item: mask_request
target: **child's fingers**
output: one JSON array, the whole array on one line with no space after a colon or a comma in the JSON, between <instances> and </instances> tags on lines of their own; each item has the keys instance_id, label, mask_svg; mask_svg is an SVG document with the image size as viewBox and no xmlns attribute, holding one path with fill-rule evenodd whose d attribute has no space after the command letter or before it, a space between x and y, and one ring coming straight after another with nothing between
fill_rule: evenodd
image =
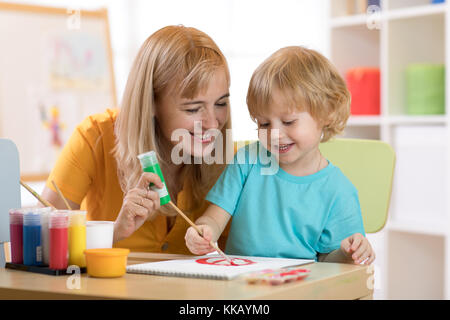
<instances>
[{"instance_id":1,"label":"child's fingers","mask_svg":"<svg viewBox=\"0 0 450 320\"><path fill-rule=\"evenodd\" d=\"M359 264L363 262L371 256L371 251L368 247L361 255L359 255L355 261L355 263Z\"/></svg>"},{"instance_id":2,"label":"child's fingers","mask_svg":"<svg viewBox=\"0 0 450 320\"><path fill-rule=\"evenodd\" d=\"M194 228L190 227L187 231L185 236L186 244L190 251L195 254L202 254L214 251L210 244L208 240L201 236L199 234ZM207 229L209 228L205 228L199 227L202 229L202 233L203 233L208 236L207 237L211 238L211 232Z\"/></svg>"},{"instance_id":3,"label":"child's fingers","mask_svg":"<svg viewBox=\"0 0 450 320\"><path fill-rule=\"evenodd\" d=\"M216 251L212 248L209 249L199 250L198 253L195 254L201 255L205 255L207 254Z\"/></svg>"},{"instance_id":4,"label":"child's fingers","mask_svg":"<svg viewBox=\"0 0 450 320\"><path fill-rule=\"evenodd\" d=\"M186 245L190 251L194 254L200 255L215 251L215 250L210 244L212 237L212 230L208 226L204 225L198 225L198 229L199 228L203 236L200 235L194 227L189 227L185 234Z\"/></svg>"},{"instance_id":5,"label":"child's fingers","mask_svg":"<svg viewBox=\"0 0 450 320\"><path fill-rule=\"evenodd\" d=\"M357 233L353 235L352 235L350 240L351 242L351 246L350 250L353 251L357 250L364 238L363 234Z\"/></svg>"},{"instance_id":6,"label":"child's fingers","mask_svg":"<svg viewBox=\"0 0 450 320\"><path fill-rule=\"evenodd\" d=\"M193 248L189 250L194 254L199 255L203 255L208 253L210 252L206 249L200 248L201 249L197 248Z\"/></svg>"},{"instance_id":7,"label":"child's fingers","mask_svg":"<svg viewBox=\"0 0 450 320\"><path fill-rule=\"evenodd\" d=\"M203 239L209 243L211 241L212 237L212 233L211 229L207 227L204 227L201 229L203 234Z\"/></svg>"},{"instance_id":8,"label":"child's fingers","mask_svg":"<svg viewBox=\"0 0 450 320\"><path fill-rule=\"evenodd\" d=\"M198 248L204 240L198 234L193 228L188 228L185 237L186 244L189 249L191 252L195 253L197 253L193 251L197 251Z\"/></svg>"},{"instance_id":9,"label":"child's fingers","mask_svg":"<svg viewBox=\"0 0 450 320\"><path fill-rule=\"evenodd\" d=\"M361 262L361 258L366 251L367 251L368 247L368 242L366 241L362 241L364 242L360 242L360 244L358 248L357 248L352 255L352 259L356 262L358 261ZM353 250L353 246L352 244L352 248Z\"/></svg>"},{"instance_id":10,"label":"child's fingers","mask_svg":"<svg viewBox=\"0 0 450 320\"><path fill-rule=\"evenodd\" d=\"M349 237L342 240L341 245L341 250L347 253L351 252L350 251L351 246L350 237Z\"/></svg>"},{"instance_id":11,"label":"child's fingers","mask_svg":"<svg viewBox=\"0 0 450 320\"><path fill-rule=\"evenodd\" d=\"M185 237L186 242L192 243L194 240L198 235L196 231L191 227L189 227L186 232Z\"/></svg>"},{"instance_id":12,"label":"child's fingers","mask_svg":"<svg viewBox=\"0 0 450 320\"><path fill-rule=\"evenodd\" d=\"M215 251L215 249L211 246L209 244L206 246L202 246L202 249L201 250L205 253L207 253Z\"/></svg>"},{"instance_id":13,"label":"child's fingers","mask_svg":"<svg viewBox=\"0 0 450 320\"><path fill-rule=\"evenodd\" d=\"M197 246L187 243L187 246L190 251L194 254L198 255L202 255L207 253L211 251L207 248Z\"/></svg>"},{"instance_id":14,"label":"child's fingers","mask_svg":"<svg viewBox=\"0 0 450 320\"><path fill-rule=\"evenodd\" d=\"M208 243L202 242L198 242L194 244L198 249L203 250L207 250L211 248L210 244L207 242ZM204 239L203 240L204 242Z\"/></svg>"},{"instance_id":15,"label":"child's fingers","mask_svg":"<svg viewBox=\"0 0 450 320\"><path fill-rule=\"evenodd\" d=\"M355 233L341 241L341 250L345 252L350 259L350 256L354 263L359 264L363 262L366 264L371 264L375 259L375 254L368 240L363 235L359 233Z\"/></svg>"},{"instance_id":16,"label":"child's fingers","mask_svg":"<svg viewBox=\"0 0 450 320\"><path fill-rule=\"evenodd\" d=\"M192 253L200 255L207 254L207 253L215 251L215 249L210 246L208 242L206 245L202 244L198 245L188 245L188 247L191 251Z\"/></svg>"},{"instance_id":17,"label":"child's fingers","mask_svg":"<svg viewBox=\"0 0 450 320\"><path fill-rule=\"evenodd\" d=\"M373 264L371 263L375 260L376 254L375 256L375 252L372 251L372 252L368 260L363 264L368 265Z\"/></svg>"},{"instance_id":18,"label":"child's fingers","mask_svg":"<svg viewBox=\"0 0 450 320\"><path fill-rule=\"evenodd\" d=\"M198 243L190 243L190 245L189 246L194 250L203 252L206 251L210 250L210 246L208 244Z\"/></svg>"},{"instance_id":19,"label":"child's fingers","mask_svg":"<svg viewBox=\"0 0 450 320\"><path fill-rule=\"evenodd\" d=\"M192 241L196 243L207 243L208 241L201 236L197 231L197 230L192 227L189 227L187 231L187 235L191 240ZM202 230L203 233L206 231Z\"/></svg>"}]
</instances>

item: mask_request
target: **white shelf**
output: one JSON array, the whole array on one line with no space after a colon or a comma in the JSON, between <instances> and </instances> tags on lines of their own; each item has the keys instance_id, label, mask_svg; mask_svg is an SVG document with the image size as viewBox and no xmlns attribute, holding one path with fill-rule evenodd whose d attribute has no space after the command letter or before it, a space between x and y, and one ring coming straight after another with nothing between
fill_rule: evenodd
<instances>
[{"instance_id":1,"label":"white shelf","mask_svg":"<svg viewBox=\"0 0 450 320\"><path fill-rule=\"evenodd\" d=\"M382 124L383 119L381 116L377 115L351 115L347 123L348 126L378 126Z\"/></svg>"},{"instance_id":2,"label":"white shelf","mask_svg":"<svg viewBox=\"0 0 450 320\"><path fill-rule=\"evenodd\" d=\"M411 233L427 235L434 236L446 236L448 232L447 228L448 224L446 221L433 220L431 221L423 219L423 220L400 220L391 219L386 225L387 230L392 231Z\"/></svg>"},{"instance_id":3,"label":"white shelf","mask_svg":"<svg viewBox=\"0 0 450 320\"><path fill-rule=\"evenodd\" d=\"M331 27L337 28L353 26L362 26L366 24L367 22L367 15L365 14L357 14L359 15L354 15L342 16L334 18L332 18L331 23Z\"/></svg>"},{"instance_id":4,"label":"white shelf","mask_svg":"<svg viewBox=\"0 0 450 320\"><path fill-rule=\"evenodd\" d=\"M392 115L388 116L370 115L351 115L347 123L348 126L380 126L385 124L390 125L446 125L448 120L446 115Z\"/></svg>"},{"instance_id":5,"label":"white shelf","mask_svg":"<svg viewBox=\"0 0 450 320\"><path fill-rule=\"evenodd\" d=\"M386 20L392 20L412 18L422 17L439 14L445 14L447 7L447 3L441 4L427 4L427 5L411 7L398 9L388 10L384 13Z\"/></svg>"},{"instance_id":6,"label":"white shelf","mask_svg":"<svg viewBox=\"0 0 450 320\"><path fill-rule=\"evenodd\" d=\"M445 125L447 122L447 115L397 115L393 116L386 117L387 122L392 125L414 124L421 125L427 125L440 124Z\"/></svg>"},{"instance_id":7,"label":"white shelf","mask_svg":"<svg viewBox=\"0 0 450 320\"><path fill-rule=\"evenodd\" d=\"M423 17L432 15L445 14L447 9L447 3L443 3L441 4L431 4L395 9L380 11L378 14L377 12L378 22L385 20L395 21L394 20ZM355 26L364 26L367 24L369 15L365 14L357 14L355 15L346 15L332 18L330 24L332 28L339 28Z\"/></svg>"}]
</instances>

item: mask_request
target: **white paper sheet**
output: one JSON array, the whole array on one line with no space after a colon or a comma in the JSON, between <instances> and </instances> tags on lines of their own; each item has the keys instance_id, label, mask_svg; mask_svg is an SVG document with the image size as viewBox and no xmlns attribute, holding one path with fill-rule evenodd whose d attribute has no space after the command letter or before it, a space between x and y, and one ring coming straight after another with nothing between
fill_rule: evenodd
<instances>
[{"instance_id":1,"label":"white paper sheet","mask_svg":"<svg viewBox=\"0 0 450 320\"><path fill-rule=\"evenodd\" d=\"M164 261L131 265L127 267L127 273L138 273L158 275L189 277L219 279L229 280L246 273L259 271L267 269L277 269L285 267L296 266L314 262L314 260L278 258L237 256L229 256L237 265L221 265L226 263L220 255L207 255L203 256L198 256L191 259L173 260ZM252 264L247 264L249 260ZM200 260L205 263L199 263Z\"/></svg>"}]
</instances>

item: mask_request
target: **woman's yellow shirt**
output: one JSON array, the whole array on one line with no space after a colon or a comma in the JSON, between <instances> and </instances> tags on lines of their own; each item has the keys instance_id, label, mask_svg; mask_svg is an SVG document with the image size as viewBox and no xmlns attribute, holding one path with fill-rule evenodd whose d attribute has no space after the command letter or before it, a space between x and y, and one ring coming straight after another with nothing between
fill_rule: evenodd
<instances>
[{"instance_id":1,"label":"woman's yellow shirt","mask_svg":"<svg viewBox=\"0 0 450 320\"><path fill-rule=\"evenodd\" d=\"M81 203L81 209L87 211L87 220L101 220L114 221L120 211L124 195L120 187L118 179L116 161L111 152L115 145L114 124L119 110L108 109L104 113L93 115L85 119L76 129L64 147L55 165L46 182L46 186L55 191L50 181L54 180L65 196L76 203ZM114 247L128 248L132 251L186 254L190 254L185 245L184 235L189 226L180 215L176 217L175 223L168 233L167 226L167 217L159 216L152 221L147 221L129 237L114 244ZM206 201L203 205L187 214L194 221L203 214L208 205ZM177 195L177 206L184 211L188 200L186 192L182 191ZM226 231L219 241L219 246L224 247Z\"/></svg>"}]
</instances>

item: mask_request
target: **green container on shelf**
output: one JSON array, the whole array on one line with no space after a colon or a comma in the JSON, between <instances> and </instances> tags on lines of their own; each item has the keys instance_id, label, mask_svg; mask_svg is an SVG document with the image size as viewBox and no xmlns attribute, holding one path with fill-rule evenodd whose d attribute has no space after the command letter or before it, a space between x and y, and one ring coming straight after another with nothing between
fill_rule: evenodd
<instances>
[{"instance_id":1,"label":"green container on shelf","mask_svg":"<svg viewBox=\"0 0 450 320\"><path fill-rule=\"evenodd\" d=\"M410 64L406 70L406 78L407 104L406 113L412 115L445 114L445 66L441 64Z\"/></svg>"}]
</instances>

